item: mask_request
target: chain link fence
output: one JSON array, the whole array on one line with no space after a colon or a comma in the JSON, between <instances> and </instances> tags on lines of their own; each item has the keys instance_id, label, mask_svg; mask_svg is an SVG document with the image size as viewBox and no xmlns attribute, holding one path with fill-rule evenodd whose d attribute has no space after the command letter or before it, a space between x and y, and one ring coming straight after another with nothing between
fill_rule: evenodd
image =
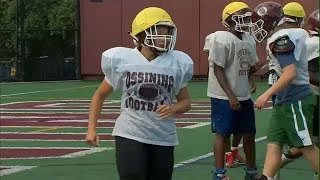
<instances>
[{"instance_id":1,"label":"chain link fence","mask_svg":"<svg viewBox=\"0 0 320 180\"><path fill-rule=\"evenodd\" d=\"M79 79L80 58L79 33L79 0L53 0L49 1L37 0L0 0L0 34L0 81L39 81L62 80Z\"/></svg>"}]
</instances>

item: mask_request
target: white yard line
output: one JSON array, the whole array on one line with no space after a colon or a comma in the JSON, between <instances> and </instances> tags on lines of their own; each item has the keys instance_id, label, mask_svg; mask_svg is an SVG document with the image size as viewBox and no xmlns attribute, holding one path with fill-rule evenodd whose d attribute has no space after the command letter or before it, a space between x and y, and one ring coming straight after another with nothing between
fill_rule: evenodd
<instances>
[{"instance_id":1,"label":"white yard line","mask_svg":"<svg viewBox=\"0 0 320 180\"><path fill-rule=\"evenodd\" d=\"M211 124L211 122L200 122L196 124L183 127L182 128L188 129L192 129L201 127L206 126Z\"/></svg>"},{"instance_id":2,"label":"white yard line","mask_svg":"<svg viewBox=\"0 0 320 180\"><path fill-rule=\"evenodd\" d=\"M75 158L83 156L90 154L104 151L108 150L112 150L115 148L111 147L105 147L103 148L97 147L89 149L90 148L72 148L72 147L68 149L87 149L79 152L70 153L65 155L59 156L41 157L29 157L23 158L25 157L19 158L0 158L0 160L18 159L20 160L23 159L42 159L65 158ZM66 149L68 148L51 147L47 147L49 148L42 148L45 149ZM34 149L29 147L27 148L24 149Z\"/></svg>"},{"instance_id":3,"label":"white yard line","mask_svg":"<svg viewBox=\"0 0 320 180\"><path fill-rule=\"evenodd\" d=\"M86 150L99 148L102 149L99 147L0 147L0 149L26 149L30 150L35 149L86 149ZM108 147L106 148L110 148L112 147Z\"/></svg>"},{"instance_id":4,"label":"white yard line","mask_svg":"<svg viewBox=\"0 0 320 180\"><path fill-rule=\"evenodd\" d=\"M199 160L200 160L210 157L214 155L213 152L211 152L200 156L198 156L194 158L188 159L189 160L182 161L174 165L174 168L176 168L184 166L188 164L190 164ZM255 139L255 142L259 142L265 140L266 138L266 136L262 137L260 137ZM244 145L242 144L238 145L241 147Z\"/></svg>"},{"instance_id":5,"label":"white yard line","mask_svg":"<svg viewBox=\"0 0 320 180\"><path fill-rule=\"evenodd\" d=\"M65 99L63 100L52 100L36 101L19 101L15 102L5 103L0 104L1 105L9 105L23 103L41 102L55 102L59 101L64 102L76 101L81 102L86 102L90 103L91 101L92 100L84 99ZM106 104L119 103L122 101L118 99L117 100L109 99L108 99L103 103Z\"/></svg>"},{"instance_id":6,"label":"white yard line","mask_svg":"<svg viewBox=\"0 0 320 180\"><path fill-rule=\"evenodd\" d=\"M50 119L65 118L75 118L78 116L8 116L2 115L1 118L4 119L30 119L28 118L33 119Z\"/></svg>"},{"instance_id":7,"label":"white yard line","mask_svg":"<svg viewBox=\"0 0 320 180\"><path fill-rule=\"evenodd\" d=\"M20 93L16 93L10 94L0 95L0 97L6 97L13 96L22 95L29 94L42 93L47 92L62 91L66 90L79 89L93 87L97 87L97 85L93 85L91 86L83 86L72 88L66 88L54 89L48 90L36 91L24 92Z\"/></svg>"},{"instance_id":8,"label":"white yard line","mask_svg":"<svg viewBox=\"0 0 320 180\"><path fill-rule=\"evenodd\" d=\"M63 133L52 132L54 133L46 132L34 132L36 133L30 132L0 132L0 134L18 134L22 135L25 134L40 135L48 134L53 135L59 134L60 135L86 135L86 133L67 133L61 132ZM99 135L111 135L111 133L99 133Z\"/></svg>"},{"instance_id":9,"label":"white yard line","mask_svg":"<svg viewBox=\"0 0 320 180\"><path fill-rule=\"evenodd\" d=\"M7 169L1 170L0 172L0 176L3 176L19 172L23 171L37 167L38 166L0 166L0 168L9 168Z\"/></svg>"},{"instance_id":10,"label":"white yard line","mask_svg":"<svg viewBox=\"0 0 320 180\"><path fill-rule=\"evenodd\" d=\"M35 128L42 129L50 127L55 128L55 127L58 128L70 128L81 129L79 128L83 129L87 129L87 127L83 127L67 126L5 126L1 125L0 128L0 129L3 128ZM113 127L97 127L97 129L111 129L115 127ZM2 130L0 131L3 133L6 131ZM23 133L27 133L29 132L25 132ZM24 132L19 132L22 133Z\"/></svg>"},{"instance_id":11,"label":"white yard line","mask_svg":"<svg viewBox=\"0 0 320 180\"><path fill-rule=\"evenodd\" d=\"M34 142L37 141L52 142L82 142L86 141L84 139L82 140L63 140L59 139L51 140L35 139L1 139L2 142L9 141L20 141L18 142L24 141L22 142L30 141ZM102 142L112 142L115 140L111 139L113 140L99 140Z\"/></svg>"}]
</instances>

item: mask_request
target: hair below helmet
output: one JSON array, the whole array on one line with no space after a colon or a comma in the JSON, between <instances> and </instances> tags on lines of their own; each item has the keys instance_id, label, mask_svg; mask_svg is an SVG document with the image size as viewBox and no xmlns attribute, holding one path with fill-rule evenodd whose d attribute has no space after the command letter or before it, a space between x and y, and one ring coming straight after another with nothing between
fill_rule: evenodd
<instances>
[{"instance_id":1,"label":"hair below helmet","mask_svg":"<svg viewBox=\"0 0 320 180\"><path fill-rule=\"evenodd\" d=\"M175 25L169 14L164 10L160 8L156 7L148 7L139 12L136 16L132 23L132 30L130 34L135 40L146 45L147 46L154 48L159 51L164 51L173 50L176 40L177 30ZM167 26L170 30L169 29L170 34L165 35L161 35L157 30L157 26ZM165 45L164 47L160 47L156 45L155 40L156 40L159 39L165 40ZM141 33L145 33L145 39L141 42L136 36Z\"/></svg>"},{"instance_id":2,"label":"hair below helmet","mask_svg":"<svg viewBox=\"0 0 320 180\"><path fill-rule=\"evenodd\" d=\"M251 32L256 41L260 42L265 39L268 35L279 23L282 20L284 16L283 12L282 7L281 5L275 2L269 2L271 1L267 2L264 2L256 6L252 11L252 16L253 26Z\"/></svg>"}]
</instances>

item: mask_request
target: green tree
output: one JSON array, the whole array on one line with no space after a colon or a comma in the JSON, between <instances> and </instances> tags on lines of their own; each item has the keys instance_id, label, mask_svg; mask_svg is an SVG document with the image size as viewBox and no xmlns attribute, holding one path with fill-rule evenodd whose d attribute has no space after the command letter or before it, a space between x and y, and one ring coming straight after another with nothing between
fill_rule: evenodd
<instances>
[{"instance_id":1,"label":"green tree","mask_svg":"<svg viewBox=\"0 0 320 180\"><path fill-rule=\"evenodd\" d=\"M25 57L33 57L46 54L53 45L59 48L64 49L74 46L74 32L75 26L76 0L23 0L25 5L24 14L25 15L24 24ZM17 41L16 36L16 4L17 0L0 0L0 49L4 49L12 52L16 52L16 45Z\"/></svg>"}]
</instances>

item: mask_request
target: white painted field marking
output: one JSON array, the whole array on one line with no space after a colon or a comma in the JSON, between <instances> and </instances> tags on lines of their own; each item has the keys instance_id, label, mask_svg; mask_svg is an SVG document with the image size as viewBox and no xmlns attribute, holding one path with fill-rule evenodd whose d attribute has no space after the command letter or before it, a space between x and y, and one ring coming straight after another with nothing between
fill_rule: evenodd
<instances>
[{"instance_id":1,"label":"white painted field marking","mask_svg":"<svg viewBox=\"0 0 320 180\"><path fill-rule=\"evenodd\" d=\"M10 94L0 95L0 97L16 96L19 95L31 94L40 93L49 92L60 91L69 90L76 89L80 89L92 87L97 87L97 85L93 85L91 86L84 86L72 88L67 88L53 89L49 90L35 91L26 92L20 93L16 93Z\"/></svg>"},{"instance_id":2,"label":"white painted field marking","mask_svg":"<svg viewBox=\"0 0 320 180\"><path fill-rule=\"evenodd\" d=\"M80 140L63 140L59 139L51 140L35 139L1 139L2 142L9 141L9 142L12 141L26 142L30 141L35 142L39 141L50 142L58 142L56 141L61 142L84 142L85 140L86 139ZM102 140L100 139L101 142L111 142L115 141L113 139L109 140Z\"/></svg>"},{"instance_id":3,"label":"white painted field marking","mask_svg":"<svg viewBox=\"0 0 320 180\"><path fill-rule=\"evenodd\" d=\"M23 171L37 167L38 166L0 166L0 168L7 168L5 169L0 171L0 176L3 176L19 172Z\"/></svg>"},{"instance_id":4,"label":"white painted field marking","mask_svg":"<svg viewBox=\"0 0 320 180\"><path fill-rule=\"evenodd\" d=\"M0 158L0 160L17 159L51 159L56 158L54 159L61 158L75 158L83 156L90 154L104 151L108 150L112 150L115 148L111 147L107 147L101 148L100 147L90 148L90 149L85 147L81 148L82 147L37 147L39 148L33 147L10 147L7 149L88 149L78 152L71 153L64 155L58 156L40 157L31 157L13 158ZM1 147L1 149L4 149L4 147Z\"/></svg>"},{"instance_id":5,"label":"white painted field marking","mask_svg":"<svg viewBox=\"0 0 320 180\"><path fill-rule=\"evenodd\" d=\"M1 118L4 119L30 119L28 118L33 119L50 119L65 118L75 118L78 116L8 116L2 115Z\"/></svg>"},{"instance_id":6,"label":"white painted field marking","mask_svg":"<svg viewBox=\"0 0 320 180\"><path fill-rule=\"evenodd\" d=\"M193 125L189 125L181 128L189 129L192 129L201 127L206 126L211 124L211 122L201 122Z\"/></svg>"},{"instance_id":7,"label":"white painted field marking","mask_svg":"<svg viewBox=\"0 0 320 180\"><path fill-rule=\"evenodd\" d=\"M211 152L200 156L198 156L194 158L183 161L180 162L174 165L174 168L176 168L187 165L188 164L190 164L199 160L204 159L210 157L214 155L213 152ZM266 136L262 137L260 137L255 139L255 142L259 142L265 140L266 138ZM242 147L243 145L244 144L240 144L239 147Z\"/></svg>"},{"instance_id":8,"label":"white painted field marking","mask_svg":"<svg viewBox=\"0 0 320 180\"><path fill-rule=\"evenodd\" d=\"M63 99L65 100L52 100L36 101L20 101L14 102L4 103L0 104L1 105L9 105L16 104L25 103L40 102L56 102L58 101L61 102L59 101L64 102L68 102L72 101L85 102L90 103L91 101L92 100L76 99L67 99L69 100ZM120 103L121 101L122 100L117 100L110 99L106 100L103 104L105 104Z\"/></svg>"}]
</instances>

